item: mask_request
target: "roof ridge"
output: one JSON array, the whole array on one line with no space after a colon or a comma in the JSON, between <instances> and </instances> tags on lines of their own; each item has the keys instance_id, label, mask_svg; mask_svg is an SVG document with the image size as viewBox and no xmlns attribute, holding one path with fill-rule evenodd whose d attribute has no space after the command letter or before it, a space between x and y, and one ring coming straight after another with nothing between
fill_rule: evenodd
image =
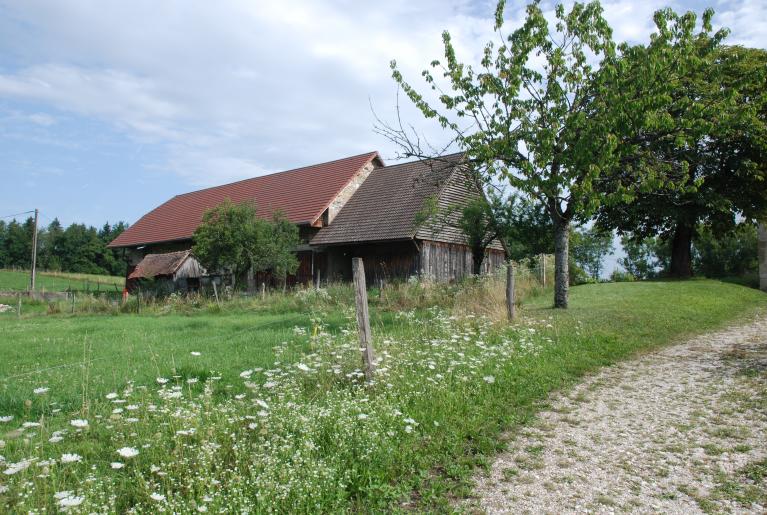
<instances>
[{"instance_id":1,"label":"roof ridge","mask_svg":"<svg viewBox=\"0 0 767 515\"><path fill-rule=\"evenodd\" d=\"M372 159L375 155L379 155L378 151L373 151L354 155L318 163L310 164L299 167L286 170L268 173L231 182L199 189L175 195L174 197L181 197L201 192L229 186L276 175L285 174L301 171L313 167L317 167L331 164L364 156L369 156L368 160Z\"/></svg>"}]
</instances>

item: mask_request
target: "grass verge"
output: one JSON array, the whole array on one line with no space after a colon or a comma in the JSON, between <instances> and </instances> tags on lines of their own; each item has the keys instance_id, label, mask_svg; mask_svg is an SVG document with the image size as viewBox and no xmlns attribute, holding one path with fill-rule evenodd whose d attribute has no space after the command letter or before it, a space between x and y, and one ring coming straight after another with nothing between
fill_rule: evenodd
<instances>
[{"instance_id":1,"label":"grass verge","mask_svg":"<svg viewBox=\"0 0 767 515\"><path fill-rule=\"evenodd\" d=\"M709 330L767 304L767 295L737 286L710 281L589 285L572 289L572 309L566 313L547 308L549 299L535 299L524 312L525 318L512 328L493 324L489 319L471 316L459 319L439 309L402 311L378 326L374 339L379 365L374 385L363 385L354 330L341 324L344 313L336 311L337 324L305 320L286 342L276 345L268 367L247 349L221 349L223 356L217 362L232 367L231 376L202 367L186 375L166 362L151 371L159 380L132 378L114 391L91 396L81 406L64 408L49 399L54 390L20 395L27 412L3 414L3 474L0 480L0 506L8 511L46 510L171 512L218 511L282 512L420 510L448 510L452 498L469 493L472 468L486 463L503 445L500 435L528 421L550 392L570 386L585 373L696 332ZM183 340L185 335L168 333L167 340ZM73 384L87 384L86 377L72 379ZM215 355L217 345L203 352Z\"/></svg>"}]
</instances>

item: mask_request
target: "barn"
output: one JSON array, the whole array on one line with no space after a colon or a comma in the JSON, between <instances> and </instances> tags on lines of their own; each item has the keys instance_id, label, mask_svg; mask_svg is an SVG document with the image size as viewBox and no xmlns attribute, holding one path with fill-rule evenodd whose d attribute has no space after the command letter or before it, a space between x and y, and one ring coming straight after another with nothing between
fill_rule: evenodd
<instances>
[{"instance_id":1,"label":"barn","mask_svg":"<svg viewBox=\"0 0 767 515\"><path fill-rule=\"evenodd\" d=\"M205 212L228 199L236 203L248 201L255 203L258 215L267 217L276 209L283 211L288 219L299 226L301 244L296 250L300 265L296 275L289 278L290 285L351 279L351 257L363 257L369 281L377 282L416 277L448 282L459 280L472 272L472 254L461 231L449 223L425 223L422 214L427 204L443 207L460 205L483 193L471 183L460 165L460 153L435 160L425 160L386 166L377 151L355 156L178 195L146 214L108 245L112 248L122 248L128 265L128 278L137 277L150 261L158 261L163 254L185 255L185 260L195 260L188 253L193 244L192 237ZM505 254L501 242L493 241L487 251L483 266L485 272L503 264ZM175 280L179 290L197 287L205 271L188 261L183 285ZM249 287L270 277L251 277Z\"/></svg>"}]
</instances>

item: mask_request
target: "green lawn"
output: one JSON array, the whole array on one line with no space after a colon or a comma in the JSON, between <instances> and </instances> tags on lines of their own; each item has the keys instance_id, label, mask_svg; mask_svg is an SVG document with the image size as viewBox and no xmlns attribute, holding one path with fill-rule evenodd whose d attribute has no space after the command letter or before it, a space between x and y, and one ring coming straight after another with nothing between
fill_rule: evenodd
<instances>
[{"instance_id":1,"label":"green lawn","mask_svg":"<svg viewBox=\"0 0 767 515\"><path fill-rule=\"evenodd\" d=\"M124 278L120 277L86 274L51 272L38 271L36 279L36 289L57 292L69 290L82 291L115 291L115 285L120 292L124 284ZM0 269L0 291L24 291L29 288L30 280L30 272Z\"/></svg>"},{"instance_id":2,"label":"green lawn","mask_svg":"<svg viewBox=\"0 0 767 515\"><path fill-rule=\"evenodd\" d=\"M397 314L374 310L374 347L381 360L374 385L361 384L359 348L354 332L343 332L348 313L336 302L310 310L152 316L120 315L6 317L0 320L0 417L14 416L0 431L9 472L0 477L0 512L56 511L63 495L86 512L163 511L188 512L203 506L210 511L379 512L396 510L449 511L451 499L470 493L470 476L504 446L500 435L528 423L551 392L569 387L592 370L767 309L767 294L737 285L705 281L602 284L573 287L569 311L551 310L549 295L529 300L516 326L495 325L479 318L456 319L436 308ZM126 446L137 451L136 457L122 458L115 451ZM312 325L318 316L325 325L314 338ZM72 425L77 418L89 421L86 430ZM45 474L31 460L46 463ZM168 384L157 385L156 377L168 378ZM42 387L50 389L37 395L32 390Z\"/></svg>"}]
</instances>

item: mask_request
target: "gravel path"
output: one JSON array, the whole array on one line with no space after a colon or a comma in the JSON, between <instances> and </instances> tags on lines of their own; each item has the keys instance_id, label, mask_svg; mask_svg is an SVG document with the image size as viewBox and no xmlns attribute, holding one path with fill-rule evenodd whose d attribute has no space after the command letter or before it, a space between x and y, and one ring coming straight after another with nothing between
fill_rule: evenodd
<instances>
[{"instance_id":1,"label":"gravel path","mask_svg":"<svg viewBox=\"0 0 767 515\"><path fill-rule=\"evenodd\" d=\"M477 477L476 499L470 500L466 510L493 513L711 513L766 513L767 500L767 315L763 313L746 324L696 338L679 345L601 371L565 395L555 396L533 426L524 430L509 443L509 447L482 476Z\"/></svg>"}]
</instances>

